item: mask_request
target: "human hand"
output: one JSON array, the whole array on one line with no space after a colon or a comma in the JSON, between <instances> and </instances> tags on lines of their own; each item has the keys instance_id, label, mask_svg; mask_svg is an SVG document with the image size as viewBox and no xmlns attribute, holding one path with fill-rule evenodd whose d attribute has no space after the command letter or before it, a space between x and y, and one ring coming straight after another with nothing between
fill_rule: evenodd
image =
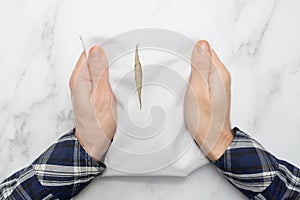
<instances>
[{"instance_id":1,"label":"human hand","mask_svg":"<svg viewBox=\"0 0 300 200\"><path fill-rule=\"evenodd\" d=\"M231 143L233 136L230 126L230 114L231 92L231 82L230 73L219 59L214 51L210 47L207 41L201 40L203 41L198 41L194 47L191 59L192 68L190 84L186 94L185 103L185 115L187 127L193 135L195 140L203 152L210 160L214 161L221 157Z\"/></svg>"},{"instance_id":2,"label":"human hand","mask_svg":"<svg viewBox=\"0 0 300 200\"><path fill-rule=\"evenodd\" d=\"M115 100L109 84L108 71L108 62L104 50L99 46L93 46L90 51L87 60L85 52L82 53L71 76L69 83L71 92L74 115L76 127L75 134L81 145L90 156L97 161L100 161L103 155L104 155L108 148L114 135L116 129L115 110Z\"/></svg>"}]
</instances>

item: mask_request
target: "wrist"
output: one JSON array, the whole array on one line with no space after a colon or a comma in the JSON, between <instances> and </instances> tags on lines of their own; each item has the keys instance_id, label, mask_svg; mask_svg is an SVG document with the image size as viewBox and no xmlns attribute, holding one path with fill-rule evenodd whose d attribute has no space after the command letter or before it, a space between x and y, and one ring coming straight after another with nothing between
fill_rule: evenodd
<instances>
[{"instance_id":1,"label":"wrist","mask_svg":"<svg viewBox=\"0 0 300 200\"><path fill-rule=\"evenodd\" d=\"M233 134L231 129L229 128L227 129L222 131L219 138L218 139L216 143L209 153L208 152L207 157L213 162L217 160L223 155L230 145L234 137L234 134Z\"/></svg>"},{"instance_id":2,"label":"wrist","mask_svg":"<svg viewBox=\"0 0 300 200\"><path fill-rule=\"evenodd\" d=\"M109 146L110 145L106 143L101 144L87 143L88 142L82 139L76 128L75 130L75 135L78 141L83 149L94 161L99 162L102 160L103 156L107 150Z\"/></svg>"}]
</instances>

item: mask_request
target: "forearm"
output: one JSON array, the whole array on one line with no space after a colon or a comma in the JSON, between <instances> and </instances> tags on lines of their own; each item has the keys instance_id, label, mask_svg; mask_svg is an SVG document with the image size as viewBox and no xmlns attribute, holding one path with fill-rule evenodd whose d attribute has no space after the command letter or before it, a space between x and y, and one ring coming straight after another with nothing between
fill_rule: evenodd
<instances>
[{"instance_id":1,"label":"forearm","mask_svg":"<svg viewBox=\"0 0 300 200\"><path fill-rule=\"evenodd\" d=\"M95 178L103 172L105 168L104 164L95 162L84 150L80 145L74 134L74 129L68 133L62 136L58 141L58 142L52 145L29 166L17 172L5 180L0 185L0 199L45 199L69 199L75 196Z\"/></svg>"},{"instance_id":2,"label":"forearm","mask_svg":"<svg viewBox=\"0 0 300 200\"><path fill-rule=\"evenodd\" d=\"M298 168L284 161L279 160L270 153L265 150L260 144L248 135L236 128L234 128L233 133L234 133L234 137L229 147L225 152L217 161L213 162L224 177L249 198L252 199L296 199L300 197L300 172Z\"/></svg>"}]
</instances>

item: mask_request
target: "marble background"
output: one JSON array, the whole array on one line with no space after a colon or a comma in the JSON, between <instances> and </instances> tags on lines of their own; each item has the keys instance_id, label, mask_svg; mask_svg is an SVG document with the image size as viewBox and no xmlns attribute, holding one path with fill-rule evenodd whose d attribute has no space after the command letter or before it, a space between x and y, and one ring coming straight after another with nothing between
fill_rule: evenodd
<instances>
[{"instance_id":1,"label":"marble background","mask_svg":"<svg viewBox=\"0 0 300 200\"><path fill-rule=\"evenodd\" d=\"M2 0L0 10L1 37L0 62L0 173L1 180L17 170L27 165L60 136L73 127L73 121L68 80L82 48L78 36L92 34L97 35L100 39L133 29L151 27L169 29L183 33L196 39L207 39L232 73L232 126L238 126L260 141L266 148L277 156L300 166L300 108L298 104L300 100L300 11L300 0L229 0L225 1L175 0L129 1L119 0L88 0L84 1L74 0L50 0L46 1L30 0L14 0L6 1ZM186 178L130 178L99 178L80 194L77 199L127 199L136 200L151 199L155 200L164 199L245 199L242 195L220 176L212 165L208 165L198 170Z\"/></svg>"}]
</instances>

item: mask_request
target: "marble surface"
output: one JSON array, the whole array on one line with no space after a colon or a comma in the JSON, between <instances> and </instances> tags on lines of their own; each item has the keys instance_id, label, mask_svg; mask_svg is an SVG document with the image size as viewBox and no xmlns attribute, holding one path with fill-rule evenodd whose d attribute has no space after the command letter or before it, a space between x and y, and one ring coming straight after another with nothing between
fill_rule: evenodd
<instances>
[{"instance_id":1,"label":"marble surface","mask_svg":"<svg viewBox=\"0 0 300 200\"><path fill-rule=\"evenodd\" d=\"M61 135L73 127L73 120L68 82L72 70L82 49L78 36L92 34L97 35L99 40L126 31L139 28L152 27L174 30L196 39L208 39L232 74L232 126L238 126L260 141L266 148L277 156L300 166L299 154L300 150L300 108L298 104L300 100L300 29L298 25L300 17L298 0L251 0L206 1L194 0L171 0L161 1L157 0L147 1L136 0L130 1L115 0L105 1L90 0L84 1L72 0L51 0L45 1L29 0L23 1L12 0L1 2L0 13L1 34L0 41L0 113L0 179L3 179L15 171L27 165ZM207 165L185 178L146 177L98 178L76 198L79 199L95 199L101 197L105 199L174 199L245 199L242 195L220 176L212 165Z\"/></svg>"}]
</instances>

